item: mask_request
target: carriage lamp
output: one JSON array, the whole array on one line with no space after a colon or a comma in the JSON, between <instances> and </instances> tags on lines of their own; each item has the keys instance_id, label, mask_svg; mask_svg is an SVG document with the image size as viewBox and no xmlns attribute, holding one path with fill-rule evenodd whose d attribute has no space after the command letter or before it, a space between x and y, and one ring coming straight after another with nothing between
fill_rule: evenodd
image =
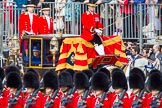
<instances>
[{"instance_id":1,"label":"carriage lamp","mask_svg":"<svg viewBox=\"0 0 162 108\"><path fill-rule=\"evenodd\" d=\"M17 36L15 35L12 40L13 48L14 52L17 52L18 51L20 46L19 45L19 40Z\"/></svg>"},{"instance_id":2,"label":"carriage lamp","mask_svg":"<svg viewBox=\"0 0 162 108\"><path fill-rule=\"evenodd\" d=\"M160 45L162 42L162 35L158 36L156 36L156 41L159 42Z\"/></svg>"},{"instance_id":3,"label":"carriage lamp","mask_svg":"<svg viewBox=\"0 0 162 108\"><path fill-rule=\"evenodd\" d=\"M56 53L58 50L58 41L56 37L55 36L51 39L50 44L50 51L53 55L53 66L55 66L55 57Z\"/></svg>"},{"instance_id":4,"label":"carriage lamp","mask_svg":"<svg viewBox=\"0 0 162 108\"><path fill-rule=\"evenodd\" d=\"M12 47L12 49L15 56L15 65L17 65L17 61L16 63L17 59L17 54L20 47L19 44L19 40L17 36L15 34L12 40L13 49Z\"/></svg>"}]
</instances>

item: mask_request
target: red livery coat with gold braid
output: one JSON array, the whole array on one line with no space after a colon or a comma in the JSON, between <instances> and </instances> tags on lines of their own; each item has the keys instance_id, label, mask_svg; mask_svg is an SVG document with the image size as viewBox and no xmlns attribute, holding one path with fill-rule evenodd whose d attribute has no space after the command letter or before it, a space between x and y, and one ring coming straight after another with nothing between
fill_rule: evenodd
<instances>
[{"instance_id":1,"label":"red livery coat with gold braid","mask_svg":"<svg viewBox=\"0 0 162 108\"><path fill-rule=\"evenodd\" d=\"M20 40L20 52L22 49L22 36L24 35L24 31L26 31L30 32L32 30L34 34L36 34L37 36L38 32L38 24L39 16L37 14L33 14L33 19L32 26L31 26L29 17L29 13L27 12L25 12L21 14L19 18L19 26Z\"/></svg>"},{"instance_id":2,"label":"red livery coat with gold braid","mask_svg":"<svg viewBox=\"0 0 162 108\"><path fill-rule=\"evenodd\" d=\"M45 16L43 15L44 16L40 16L39 21L39 34L53 34L54 32L53 22L53 18L51 16L50 19L50 28L48 27L48 23Z\"/></svg>"},{"instance_id":3,"label":"red livery coat with gold braid","mask_svg":"<svg viewBox=\"0 0 162 108\"><path fill-rule=\"evenodd\" d=\"M32 29L35 34L38 34L38 24L39 16L37 14L33 14L33 19L32 26L31 26L28 12L25 12L21 14L19 18L19 28L20 36L22 36L24 32L25 31L26 31L30 32L31 30Z\"/></svg>"},{"instance_id":4,"label":"red livery coat with gold braid","mask_svg":"<svg viewBox=\"0 0 162 108\"><path fill-rule=\"evenodd\" d=\"M93 60L97 55L93 45L89 42L79 37L80 38L65 38L63 41L62 46L61 44L60 54L57 67L56 66L56 71L59 70L66 68L70 68L76 70L81 70L88 69L88 64L91 64ZM102 36L101 39L102 37L105 53L108 54L115 54L120 55L119 60L117 61L115 65L120 66L124 63L127 63L128 61L125 52L124 53L125 49L124 44L121 37L119 36ZM75 56L75 57L69 59L72 61L73 61L73 65L71 65L67 62L69 58L69 57L72 52L74 52Z\"/></svg>"},{"instance_id":5,"label":"red livery coat with gold braid","mask_svg":"<svg viewBox=\"0 0 162 108\"><path fill-rule=\"evenodd\" d=\"M103 26L102 25L100 22L99 14L95 13L92 14L88 11L82 14L82 19L83 29L81 37L82 38L88 41L92 40L94 37L94 32L92 30L93 28L102 29Z\"/></svg>"}]
</instances>

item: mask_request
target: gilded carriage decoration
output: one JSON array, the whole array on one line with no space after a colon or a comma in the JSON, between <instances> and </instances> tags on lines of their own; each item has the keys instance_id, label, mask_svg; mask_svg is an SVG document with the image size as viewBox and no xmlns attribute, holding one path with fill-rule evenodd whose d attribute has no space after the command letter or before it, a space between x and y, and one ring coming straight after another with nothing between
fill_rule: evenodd
<instances>
[{"instance_id":1,"label":"gilded carriage decoration","mask_svg":"<svg viewBox=\"0 0 162 108\"><path fill-rule=\"evenodd\" d=\"M29 68L40 68L49 67L54 68L56 60L55 59L56 52L58 51L58 41L54 34L49 36L42 35L44 36L24 36L23 39L23 44L24 42L22 49L23 59L23 63L24 67Z\"/></svg>"}]
</instances>

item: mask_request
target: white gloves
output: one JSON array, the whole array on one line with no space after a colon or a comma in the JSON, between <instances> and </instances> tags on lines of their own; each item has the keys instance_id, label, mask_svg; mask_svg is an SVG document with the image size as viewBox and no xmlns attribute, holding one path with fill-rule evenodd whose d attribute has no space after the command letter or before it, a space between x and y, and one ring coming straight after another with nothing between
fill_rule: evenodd
<instances>
[{"instance_id":1,"label":"white gloves","mask_svg":"<svg viewBox=\"0 0 162 108\"><path fill-rule=\"evenodd\" d=\"M101 36L102 34L102 30L98 29L95 29L95 31L97 34L97 35Z\"/></svg>"}]
</instances>

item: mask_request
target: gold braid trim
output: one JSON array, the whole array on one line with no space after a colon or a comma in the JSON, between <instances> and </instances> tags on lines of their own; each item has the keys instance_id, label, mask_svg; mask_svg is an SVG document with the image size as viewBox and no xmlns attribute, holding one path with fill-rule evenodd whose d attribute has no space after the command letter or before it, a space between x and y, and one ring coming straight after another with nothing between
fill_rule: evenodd
<instances>
[{"instance_id":1,"label":"gold braid trim","mask_svg":"<svg viewBox=\"0 0 162 108\"><path fill-rule=\"evenodd\" d=\"M84 51L82 47L82 42L83 41L79 42L79 44L77 48L77 52L82 53L84 53Z\"/></svg>"},{"instance_id":2,"label":"gold braid trim","mask_svg":"<svg viewBox=\"0 0 162 108\"><path fill-rule=\"evenodd\" d=\"M114 53L118 55L120 55L120 57L127 58L125 53L119 50L115 49Z\"/></svg>"},{"instance_id":3,"label":"gold braid trim","mask_svg":"<svg viewBox=\"0 0 162 108\"><path fill-rule=\"evenodd\" d=\"M85 70L89 69L87 64L87 66L74 65L73 68L75 70Z\"/></svg>"},{"instance_id":4,"label":"gold braid trim","mask_svg":"<svg viewBox=\"0 0 162 108\"><path fill-rule=\"evenodd\" d=\"M66 44L72 44L70 43L76 44L80 42L85 45L85 46L90 48L94 48L93 44L92 44L89 42L79 37L77 38L66 38L62 41Z\"/></svg>"},{"instance_id":5,"label":"gold braid trim","mask_svg":"<svg viewBox=\"0 0 162 108\"><path fill-rule=\"evenodd\" d=\"M121 36L116 36L107 40L103 41L104 46L106 46L114 44L119 42L123 40L119 37Z\"/></svg>"},{"instance_id":6,"label":"gold braid trim","mask_svg":"<svg viewBox=\"0 0 162 108\"><path fill-rule=\"evenodd\" d=\"M56 70L57 71L67 68L75 70L84 70L89 69L87 64L87 66L82 66L76 65L72 66L67 63L65 63L57 65Z\"/></svg>"},{"instance_id":7,"label":"gold braid trim","mask_svg":"<svg viewBox=\"0 0 162 108\"><path fill-rule=\"evenodd\" d=\"M60 53L62 53L63 47L64 44L62 44L60 49Z\"/></svg>"},{"instance_id":8,"label":"gold braid trim","mask_svg":"<svg viewBox=\"0 0 162 108\"><path fill-rule=\"evenodd\" d=\"M118 61L115 63L115 66L118 66L120 67L124 64L122 62Z\"/></svg>"}]
</instances>

